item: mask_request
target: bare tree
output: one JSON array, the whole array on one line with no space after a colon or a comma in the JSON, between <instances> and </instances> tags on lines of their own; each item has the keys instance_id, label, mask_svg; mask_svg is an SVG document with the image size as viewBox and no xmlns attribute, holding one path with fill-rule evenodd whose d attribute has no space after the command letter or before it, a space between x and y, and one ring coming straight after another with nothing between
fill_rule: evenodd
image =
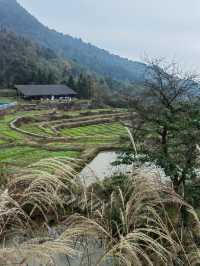
<instances>
[{"instance_id":1,"label":"bare tree","mask_svg":"<svg viewBox=\"0 0 200 266\"><path fill-rule=\"evenodd\" d=\"M128 101L131 113L135 112L138 121L140 121L140 133L145 139L147 144L150 139L151 145L143 145L145 152L165 169L166 173L171 176L175 189L179 191L180 187L184 187L186 180L194 175L197 164L197 146L200 140L199 134L200 124L198 120L200 116L199 97L199 85L198 76L193 73L184 73L175 62L167 63L160 58L155 60L149 60L143 89L133 97L129 97ZM134 122L130 123L133 127Z\"/></svg>"}]
</instances>

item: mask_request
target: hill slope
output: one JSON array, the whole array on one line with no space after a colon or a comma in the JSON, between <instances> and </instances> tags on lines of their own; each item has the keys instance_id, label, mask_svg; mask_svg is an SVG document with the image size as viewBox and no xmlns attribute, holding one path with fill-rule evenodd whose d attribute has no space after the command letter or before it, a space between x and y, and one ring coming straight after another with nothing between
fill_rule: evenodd
<instances>
[{"instance_id":1,"label":"hill slope","mask_svg":"<svg viewBox=\"0 0 200 266\"><path fill-rule=\"evenodd\" d=\"M12 87L14 83L53 83L59 81L62 77L63 73L67 74L67 73L71 71L72 67L69 62L60 60L52 51L46 48L42 48L38 45L30 41L25 39L5 30L0 30L0 88L5 88Z\"/></svg>"},{"instance_id":2,"label":"hill slope","mask_svg":"<svg viewBox=\"0 0 200 266\"><path fill-rule=\"evenodd\" d=\"M115 55L113 55L106 51L98 48L90 44L85 43L80 39L74 38L68 35L64 35L48 28L43 25L35 18L31 15L22 7L18 4L16 0L0 0L0 24L19 34L35 41L45 47L52 49L58 54L76 62L89 70L98 74L111 77L120 80L129 80L139 82L143 80L143 75L146 68L145 64L128 60Z\"/></svg>"}]
</instances>

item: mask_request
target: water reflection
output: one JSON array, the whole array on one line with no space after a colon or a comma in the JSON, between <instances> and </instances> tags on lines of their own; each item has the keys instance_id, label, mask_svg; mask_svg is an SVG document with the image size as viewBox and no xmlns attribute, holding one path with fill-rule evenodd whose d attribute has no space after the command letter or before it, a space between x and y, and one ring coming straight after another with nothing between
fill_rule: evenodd
<instances>
[{"instance_id":1,"label":"water reflection","mask_svg":"<svg viewBox=\"0 0 200 266\"><path fill-rule=\"evenodd\" d=\"M115 174L120 174L120 173L124 174L130 171L132 166L124 165L113 166L112 163L115 162L120 154L119 152L111 151L108 152L101 152L84 168L81 172L81 176L86 184L89 185L94 182L98 180L103 180L104 178L108 178L114 175Z\"/></svg>"}]
</instances>

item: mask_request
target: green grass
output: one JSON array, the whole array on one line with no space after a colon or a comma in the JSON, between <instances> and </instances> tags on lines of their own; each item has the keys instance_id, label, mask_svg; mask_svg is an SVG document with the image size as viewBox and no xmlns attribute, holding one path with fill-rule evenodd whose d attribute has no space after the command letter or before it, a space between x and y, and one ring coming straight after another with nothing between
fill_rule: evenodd
<instances>
[{"instance_id":1,"label":"green grass","mask_svg":"<svg viewBox=\"0 0 200 266\"><path fill-rule=\"evenodd\" d=\"M39 148L35 148L27 146L19 146L15 147L2 149L0 151L0 162L3 163L7 163L19 166L25 166L45 158L56 157L71 157L76 158L80 155L79 152L69 151L68 150L64 151L49 151L45 149Z\"/></svg>"},{"instance_id":2,"label":"green grass","mask_svg":"<svg viewBox=\"0 0 200 266\"><path fill-rule=\"evenodd\" d=\"M0 137L0 145L3 145L8 143L8 140L4 139L1 139Z\"/></svg>"},{"instance_id":3,"label":"green grass","mask_svg":"<svg viewBox=\"0 0 200 266\"><path fill-rule=\"evenodd\" d=\"M7 115L0 119L0 163L9 163L15 165L21 166L25 166L29 164L40 160L40 159L52 157L61 157L65 156L70 157L78 157L80 153L72 151L66 149L66 151L49 151L45 149L39 147L35 148L25 145L25 141L27 140L28 136L11 129L9 123L17 117L22 116L33 116L44 113L43 111L34 111L32 112L20 112L13 114ZM1 148L1 145L8 144L13 143L17 146L8 148ZM23 128L28 130L33 131L33 126L28 124ZM34 131L38 132L39 129L41 133L46 134L43 130L34 126ZM24 146L19 146L19 144L22 145L24 144Z\"/></svg>"},{"instance_id":4,"label":"green grass","mask_svg":"<svg viewBox=\"0 0 200 266\"><path fill-rule=\"evenodd\" d=\"M0 120L0 138L2 137L3 139L3 137L12 139L14 141L20 140L24 139L24 136L16 131L12 130L11 129L9 125L9 122L13 121L12 120L12 119L7 121L7 119Z\"/></svg>"},{"instance_id":5,"label":"green grass","mask_svg":"<svg viewBox=\"0 0 200 266\"><path fill-rule=\"evenodd\" d=\"M12 97L14 98L4 97L0 97L0 103L9 103L17 101L16 100L16 98Z\"/></svg>"},{"instance_id":6,"label":"green grass","mask_svg":"<svg viewBox=\"0 0 200 266\"><path fill-rule=\"evenodd\" d=\"M102 138L113 138L118 137L122 135L126 135L127 133L124 127L119 123L110 123L108 124L102 124L85 126L74 128L67 129L63 129L62 128L61 133L63 136L78 137L89 137L93 138L95 137L97 139L101 137Z\"/></svg>"},{"instance_id":7,"label":"green grass","mask_svg":"<svg viewBox=\"0 0 200 266\"><path fill-rule=\"evenodd\" d=\"M29 123L27 124L23 124L20 128L23 130L27 131L27 132L36 134L41 135L46 135L47 133L48 132L39 127L40 126L36 123Z\"/></svg>"},{"instance_id":8,"label":"green grass","mask_svg":"<svg viewBox=\"0 0 200 266\"><path fill-rule=\"evenodd\" d=\"M34 116L39 115L44 113L44 111L34 111L30 112L19 112L12 114L7 115L3 117L0 117L0 140L2 136L3 137L13 139L11 140L20 142L19 141L23 142L26 137L27 136L23 134L11 129L9 124L15 119L18 117L23 116Z\"/></svg>"},{"instance_id":9,"label":"green grass","mask_svg":"<svg viewBox=\"0 0 200 266\"><path fill-rule=\"evenodd\" d=\"M35 147L31 146L32 143L39 144L40 139L18 132L10 128L10 122L14 120L18 117L26 116L30 117L33 116L42 115L49 112L44 110L45 111L24 111L10 114L0 119L0 158L0 163L7 163L14 166L23 167L45 158L56 157L74 157L72 158L80 157L80 152L73 151L74 147L79 150L87 148L87 145L94 146L100 146L106 144L112 144L119 143L120 136L124 136L128 134L120 123L100 124L67 129L62 129L60 133L63 137L67 136L72 137L71 143L59 141L52 143L46 143L48 147L55 149L55 151L50 151L46 148L38 145ZM21 125L21 128L27 131L41 135L52 136L56 136L50 127L40 127L41 123L28 123ZM79 117L80 111L71 111L69 112L61 112L62 115L68 114L69 116ZM12 143L16 146L5 148L1 145L9 144ZM100 110L92 110L92 113L96 113Z\"/></svg>"}]
</instances>

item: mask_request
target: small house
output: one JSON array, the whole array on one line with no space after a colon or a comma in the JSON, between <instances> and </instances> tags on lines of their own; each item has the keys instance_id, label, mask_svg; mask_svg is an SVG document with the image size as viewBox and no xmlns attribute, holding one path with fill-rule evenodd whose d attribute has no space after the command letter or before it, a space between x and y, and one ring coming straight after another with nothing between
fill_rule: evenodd
<instances>
[{"instance_id":1,"label":"small house","mask_svg":"<svg viewBox=\"0 0 200 266\"><path fill-rule=\"evenodd\" d=\"M52 100L57 99L71 99L77 97L77 93L72 89L65 85L15 85L15 89L17 90L17 96L20 98L27 100L35 100L48 99Z\"/></svg>"}]
</instances>

